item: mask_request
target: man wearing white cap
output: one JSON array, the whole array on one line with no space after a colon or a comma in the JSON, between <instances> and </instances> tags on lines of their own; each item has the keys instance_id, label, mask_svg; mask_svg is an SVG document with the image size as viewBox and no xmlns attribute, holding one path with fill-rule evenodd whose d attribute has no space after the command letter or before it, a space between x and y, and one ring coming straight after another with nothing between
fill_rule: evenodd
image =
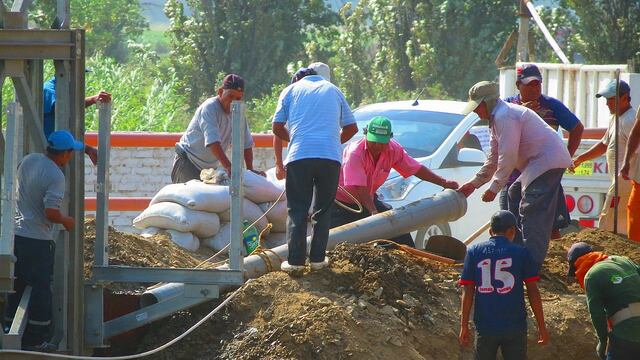
<instances>
[{"instance_id":1,"label":"man wearing white cap","mask_svg":"<svg viewBox=\"0 0 640 360\"><path fill-rule=\"evenodd\" d=\"M624 155L635 118L635 111L631 104L630 86L625 82L620 80L618 91L618 111L620 128L618 138L620 142L616 153L615 137L616 89L616 80L611 80L596 94L597 98L605 97L611 115L608 130L600 141L590 149L576 157L573 161L573 168L584 162L599 157L606 153L607 164L612 181L600 215L599 228L609 231L613 231L615 203L630 206L629 210L621 209L618 214L618 228L621 233L626 234L633 240L640 241L640 234L634 231L632 235L628 230L628 224L635 225L636 219L640 216L637 212L631 211L635 205L631 198L632 182L618 175L618 199L614 200L615 190L613 178L617 161L621 170L624 166ZM633 181L640 182L640 174L637 170L636 156L634 151L629 157L628 161L636 171L630 173L626 176L633 175Z\"/></svg>"},{"instance_id":2,"label":"man wearing white cap","mask_svg":"<svg viewBox=\"0 0 640 360\"><path fill-rule=\"evenodd\" d=\"M468 197L478 188L491 181L490 186L481 197L484 202L493 201L500 190L505 186L513 170L517 170L521 173L514 183L521 183L520 191L509 191L510 202L520 204L517 216L521 228L524 245L528 248L536 264L540 267L545 259L557 207L548 204L556 204L561 180L565 169L571 165L571 158L566 148L554 130L533 111L523 106L507 103L499 99L499 85L485 80L474 85L469 91L469 101L464 112L468 113L474 111L481 119L489 121L491 150L488 159L473 179L460 187L459 191Z\"/></svg>"}]
</instances>

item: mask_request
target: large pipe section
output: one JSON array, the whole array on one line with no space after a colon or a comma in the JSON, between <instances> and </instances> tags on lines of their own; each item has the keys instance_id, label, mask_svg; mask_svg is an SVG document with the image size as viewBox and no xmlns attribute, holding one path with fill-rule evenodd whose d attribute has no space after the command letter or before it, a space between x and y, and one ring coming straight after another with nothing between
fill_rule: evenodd
<instances>
[{"instance_id":1,"label":"large pipe section","mask_svg":"<svg viewBox=\"0 0 640 360\"><path fill-rule=\"evenodd\" d=\"M455 190L444 190L436 195L416 201L402 207L381 213L332 229L329 234L328 249L333 249L337 244L345 242L354 243L363 243L371 240L392 238L401 234L411 232L431 224L454 221L460 218L466 213L467 203L466 198ZM246 280L247 279L260 277L270 271L279 269L281 261L288 257L288 246L284 244L259 255L252 255L245 258L243 267ZM141 305L145 307L164 300L182 295L184 291L184 284L170 283L150 290L144 293L141 298ZM232 290L233 286L224 285L220 286L220 293ZM310 245L311 237L307 237L307 243ZM227 269L227 265L219 267L219 269Z\"/></svg>"}]
</instances>

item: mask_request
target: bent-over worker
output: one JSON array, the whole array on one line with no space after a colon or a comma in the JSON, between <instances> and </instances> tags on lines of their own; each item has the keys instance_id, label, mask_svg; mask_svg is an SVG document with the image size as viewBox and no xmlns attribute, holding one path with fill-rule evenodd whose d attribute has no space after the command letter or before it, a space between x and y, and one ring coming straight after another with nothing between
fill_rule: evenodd
<instances>
[{"instance_id":1,"label":"bent-over worker","mask_svg":"<svg viewBox=\"0 0 640 360\"><path fill-rule=\"evenodd\" d=\"M579 242L572 245L568 252L567 257L569 264L568 279L575 278L586 292L588 309L599 341L596 349L598 356L602 359L606 358L611 360L640 359L640 267L628 258L621 256L610 256L601 252L595 252L589 244L583 242Z\"/></svg>"},{"instance_id":2,"label":"bent-over worker","mask_svg":"<svg viewBox=\"0 0 640 360\"><path fill-rule=\"evenodd\" d=\"M449 189L457 189L459 183L442 178L408 155L402 146L392 138L393 134L391 121L385 117L377 116L372 118L364 130L365 136L359 140L351 143L343 150L343 162L340 174L339 183L342 189L337 190L336 199L350 208L356 209L353 198L344 193L347 191L361 203L364 210L359 214L334 205L332 212L331 223L332 228L352 222L391 209L389 205L382 202L376 193L386 180L391 170L394 169L405 178L414 175L421 179ZM414 243L410 234L404 234L389 240L414 247Z\"/></svg>"}]
</instances>

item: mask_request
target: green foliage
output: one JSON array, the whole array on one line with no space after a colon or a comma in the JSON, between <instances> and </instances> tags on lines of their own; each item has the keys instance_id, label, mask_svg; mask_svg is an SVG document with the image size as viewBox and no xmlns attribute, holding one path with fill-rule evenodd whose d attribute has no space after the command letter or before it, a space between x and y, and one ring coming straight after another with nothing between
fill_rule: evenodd
<instances>
[{"instance_id":1,"label":"green foliage","mask_svg":"<svg viewBox=\"0 0 640 360\"><path fill-rule=\"evenodd\" d=\"M270 93L266 94L259 98L256 98L247 102L247 111L246 115L248 123L252 132L271 132L271 122L276 109L278 99L281 92L287 85L283 84L281 85L274 85Z\"/></svg>"},{"instance_id":2,"label":"green foliage","mask_svg":"<svg viewBox=\"0 0 640 360\"><path fill-rule=\"evenodd\" d=\"M125 61L127 57L128 42L136 40L149 25L141 14L140 6L138 1L122 0L111 0L107 1L95 0L70 0L71 27L86 28L86 44L87 54L91 56L99 52L114 58L119 62ZM56 0L38 0L32 5L31 16L32 20L42 27L47 28L51 26L55 16Z\"/></svg>"},{"instance_id":3,"label":"green foliage","mask_svg":"<svg viewBox=\"0 0 640 360\"><path fill-rule=\"evenodd\" d=\"M630 59L640 56L640 0L563 0L562 5L571 7L579 18L577 29L584 41L584 57L590 63L598 64L615 63L626 63Z\"/></svg>"},{"instance_id":4,"label":"green foliage","mask_svg":"<svg viewBox=\"0 0 640 360\"><path fill-rule=\"evenodd\" d=\"M311 25L326 26L335 22L335 17L321 0L250 0L186 1L193 13L192 17L185 16L183 4L177 0L168 0L165 6L165 12L171 21L169 32L171 48L172 67L179 78L185 91L190 94L189 103L192 108L196 107L204 94L211 93L218 85L213 81L224 73L236 73L247 79L245 94L249 98L269 92L273 84L281 83L287 76L287 64L298 59L303 60L304 50L305 30Z\"/></svg>"},{"instance_id":5,"label":"green foliage","mask_svg":"<svg viewBox=\"0 0 640 360\"><path fill-rule=\"evenodd\" d=\"M577 29L579 19L574 12L569 9L560 7L552 8L538 6L536 9L549 31L565 54L571 61L576 55L584 53L584 43ZM532 61L541 62L561 62L553 50L538 27L534 24L531 29L534 39L534 53L531 53Z\"/></svg>"}]
</instances>

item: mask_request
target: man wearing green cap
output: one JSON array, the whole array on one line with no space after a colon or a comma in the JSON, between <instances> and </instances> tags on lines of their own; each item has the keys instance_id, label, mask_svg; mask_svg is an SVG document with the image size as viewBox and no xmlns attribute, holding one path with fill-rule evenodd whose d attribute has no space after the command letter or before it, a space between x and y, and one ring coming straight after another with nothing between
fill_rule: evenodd
<instances>
[{"instance_id":1,"label":"man wearing green cap","mask_svg":"<svg viewBox=\"0 0 640 360\"><path fill-rule=\"evenodd\" d=\"M463 113L475 112L482 120L489 120L491 149L489 157L475 177L458 190L468 197L478 188L491 181L489 188L483 193L482 200L486 202L493 201L500 190L504 187L513 171L517 169L520 173L508 195L510 204L519 204L519 209L509 209L518 219L524 244L529 250L536 264L540 267L545 259L557 207L548 205L557 203L560 190L560 183L565 169L571 165L571 158L568 151L554 130L532 110L522 106L504 102L499 97L499 89L497 83L483 81L474 85L469 91L469 101Z\"/></svg>"},{"instance_id":2,"label":"man wearing green cap","mask_svg":"<svg viewBox=\"0 0 640 360\"><path fill-rule=\"evenodd\" d=\"M455 181L449 181L437 175L414 159L409 156L400 144L392 139L393 135L391 121L385 117L378 116L371 119L364 131L365 137L348 145L343 152L343 161L339 179L339 183L342 188L337 191L336 199L350 208L356 209L353 198L344 192L347 191L361 203L364 209L362 213L356 213L334 205L332 212L331 227L335 227L361 219L377 213L389 210L391 207L379 200L376 191L386 180L392 168L405 178L414 175L423 180L428 181L446 188L455 189L459 186ZM391 240L403 244L415 246L410 234L405 234Z\"/></svg>"},{"instance_id":3,"label":"man wearing green cap","mask_svg":"<svg viewBox=\"0 0 640 360\"><path fill-rule=\"evenodd\" d=\"M617 161L620 169L624 168L624 158L625 152L635 120L635 111L631 104L630 86L625 82L620 80L618 90L618 97L616 93L616 81L612 80L596 93L597 98L605 97L611 115L608 129L601 140L590 149L574 158L572 169L584 162L601 156L606 153L607 164L612 181L599 218L599 227L604 230L612 231L615 205L616 201L623 206L627 205L629 212L622 209L618 214L618 228L621 233L627 234L631 240L640 241L637 226L639 214L634 210L634 200L631 196L632 182L618 175L618 199L614 201L615 191L613 180ZM615 120L616 108L616 96L618 99L618 106L617 111L619 118L620 129L618 134L619 146L616 154ZM637 169L637 154L632 153L628 161ZM640 171L636 171L633 175L636 182L640 182Z\"/></svg>"}]
</instances>

